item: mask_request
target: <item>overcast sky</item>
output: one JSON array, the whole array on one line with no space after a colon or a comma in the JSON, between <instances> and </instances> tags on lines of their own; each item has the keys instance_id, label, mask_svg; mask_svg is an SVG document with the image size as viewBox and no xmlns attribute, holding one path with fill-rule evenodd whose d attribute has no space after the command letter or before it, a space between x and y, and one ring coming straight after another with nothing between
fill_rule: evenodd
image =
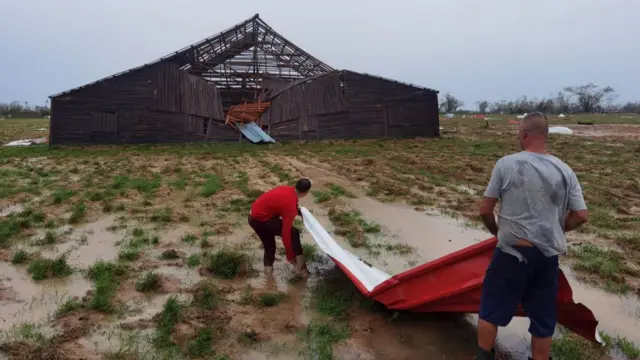
<instances>
[{"instance_id":1,"label":"overcast sky","mask_svg":"<svg viewBox=\"0 0 640 360\"><path fill-rule=\"evenodd\" d=\"M286 0L253 0L231 1L207 0L0 0L0 102L18 100L41 105L50 95L153 60L219 32L258 13L264 21L289 40L335 68L342 68L384 76L452 93L462 99L468 108L473 108L478 100L496 101L520 96L541 97L555 93L565 86L593 82L599 85L610 85L618 92L620 101L640 100L640 31L637 24L640 0L324 0L320 1Z\"/></svg>"}]
</instances>

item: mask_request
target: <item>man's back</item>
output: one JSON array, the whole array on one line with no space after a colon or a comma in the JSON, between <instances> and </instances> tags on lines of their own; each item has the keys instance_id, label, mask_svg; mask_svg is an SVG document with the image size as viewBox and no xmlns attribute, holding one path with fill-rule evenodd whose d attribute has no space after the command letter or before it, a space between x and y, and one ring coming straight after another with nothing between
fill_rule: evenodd
<instances>
[{"instance_id":1,"label":"man's back","mask_svg":"<svg viewBox=\"0 0 640 360\"><path fill-rule=\"evenodd\" d=\"M295 188L290 186L280 186L268 191L260 196L252 205L251 211L251 215L260 220L265 221L274 216L283 216L293 214L294 218L297 213L297 197Z\"/></svg>"},{"instance_id":2,"label":"man's back","mask_svg":"<svg viewBox=\"0 0 640 360\"><path fill-rule=\"evenodd\" d=\"M564 232L564 223L567 210L581 210L586 209L580 186L572 169L559 159L551 155L523 151L502 158L497 163L485 195L489 197L501 198L498 225L498 246L506 252L521 257L510 247L520 239L528 240L541 250L547 257L566 253L567 247Z\"/></svg>"}]
</instances>

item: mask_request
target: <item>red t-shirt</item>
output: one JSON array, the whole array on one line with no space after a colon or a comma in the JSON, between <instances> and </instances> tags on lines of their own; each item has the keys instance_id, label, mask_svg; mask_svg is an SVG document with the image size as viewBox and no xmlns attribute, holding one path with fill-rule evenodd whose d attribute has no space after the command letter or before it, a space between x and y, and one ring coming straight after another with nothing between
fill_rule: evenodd
<instances>
[{"instance_id":1,"label":"red t-shirt","mask_svg":"<svg viewBox=\"0 0 640 360\"><path fill-rule=\"evenodd\" d=\"M263 194L252 204L251 211L251 216L260 221L266 221L274 217L282 217L282 223L281 236L284 244L288 261L292 261L295 257L291 244L291 230L294 220L298 213L298 197L295 188L290 186L279 186Z\"/></svg>"}]
</instances>

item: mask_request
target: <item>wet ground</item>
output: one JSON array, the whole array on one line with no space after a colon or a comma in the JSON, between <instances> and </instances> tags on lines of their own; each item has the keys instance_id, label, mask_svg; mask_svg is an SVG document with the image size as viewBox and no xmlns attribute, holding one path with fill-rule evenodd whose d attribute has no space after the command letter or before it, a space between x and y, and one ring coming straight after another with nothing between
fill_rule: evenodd
<instances>
[{"instance_id":1,"label":"wet ground","mask_svg":"<svg viewBox=\"0 0 640 360\"><path fill-rule=\"evenodd\" d=\"M376 241L407 244L414 251L402 255L387 253L375 255L362 248L353 248L340 236L335 237L346 248L391 274L396 274L490 237L488 233L470 224L451 218L436 211L400 204L385 204L360 194L356 185L325 170L293 161L291 165L314 181L314 187L321 187L330 182L339 184L356 194L356 198L344 200L344 205L360 211L367 220L380 225L382 229ZM473 359L475 346L474 333L475 316L422 314L410 316L368 311L359 308L350 321L352 336L335 348L336 359L346 360L408 359ZM136 291L132 283L122 285L117 296L127 307L125 316L106 316L91 314L99 325L70 344L76 353L91 359L104 352L118 350L134 336L146 337L153 330L143 324L151 321L173 293L186 301L192 296L187 290L205 278L197 268L189 268L179 261L159 260L161 254L168 249L176 250L182 259L203 250L180 240L184 234L198 231L187 225L177 225L167 229L144 228L159 237L159 243L139 258L140 271L152 269L163 275L162 290L157 295L145 295ZM266 277L261 273L248 280L220 282L229 289L229 300L240 300L247 285L258 291L279 291L288 293L289 300L276 307L262 310L232 306L228 310L234 319L232 327L252 329L263 341L248 350L230 349L239 360L301 359L296 347L296 332L311 323L314 314L307 308L314 283L327 278L343 277L328 260L312 266L313 275L309 279L293 284L289 281L292 275L289 265L281 260L276 263L274 278ZM92 286L80 270L65 278L33 281L24 267L3 260L0 264L0 330L7 331L17 324L26 323L43 324L45 329L65 321L50 322L54 313L68 298L82 298ZM118 244L127 233L118 227L122 220L114 214L72 229L59 229L59 233L67 233L63 241L42 251L47 257L68 252L69 264L78 269L86 269L99 260L115 260L118 255ZM569 269L564 269L574 291L574 299L590 307L600 321L600 327L609 334L625 336L632 341L640 343L640 301L635 297L620 297L583 284L576 280ZM518 360L528 354L527 335L528 320L519 318L500 331L499 344L504 353ZM251 256L256 267L260 267L261 247L247 227L241 227L217 239L222 243L241 245ZM315 203L310 196L300 203L309 208L328 231L334 228L327 216L327 209ZM1 210L0 217L22 209L19 205ZM308 234L303 234L305 243L313 241Z\"/></svg>"}]
</instances>

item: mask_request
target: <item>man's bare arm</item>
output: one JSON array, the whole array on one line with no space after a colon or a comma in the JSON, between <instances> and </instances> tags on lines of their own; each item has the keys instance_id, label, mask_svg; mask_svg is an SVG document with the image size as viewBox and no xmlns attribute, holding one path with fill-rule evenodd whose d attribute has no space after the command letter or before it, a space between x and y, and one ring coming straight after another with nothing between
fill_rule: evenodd
<instances>
[{"instance_id":1,"label":"man's bare arm","mask_svg":"<svg viewBox=\"0 0 640 360\"><path fill-rule=\"evenodd\" d=\"M565 219L564 228L565 233L576 229L588 221L588 210L579 210L577 211L570 211Z\"/></svg>"},{"instance_id":2,"label":"man's bare arm","mask_svg":"<svg viewBox=\"0 0 640 360\"><path fill-rule=\"evenodd\" d=\"M494 213L494 209L497 203L498 199L489 197L485 197L482 201L480 205L479 212L485 226L492 235L497 235L498 230L498 226L495 217Z\"/></svg>"}]
</instances>

